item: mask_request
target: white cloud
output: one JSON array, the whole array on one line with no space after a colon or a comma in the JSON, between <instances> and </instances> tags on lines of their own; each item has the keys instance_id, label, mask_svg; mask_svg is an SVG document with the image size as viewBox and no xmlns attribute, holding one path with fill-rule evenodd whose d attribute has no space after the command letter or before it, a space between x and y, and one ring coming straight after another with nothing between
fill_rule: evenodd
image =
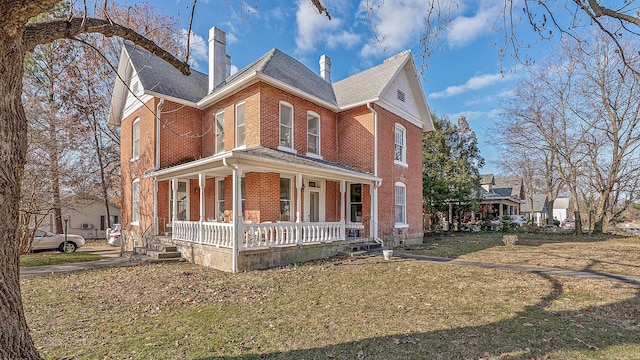
<instances>
[{"instance_id":1,"label":"white cloud","mask_svg":"<svg viewBox=\"0 0 640 360\"><path fill-rule=\"evenodd\" d=\"M190 59L191 65L195 65L201 61L208 62L208 44L206 40L202 37L193 32L191 32L189 41L190 45ZM181 29L181 33L182 41L186 42L187 33L187 29Z\"/></svg>"},{"instance_id":2,"label":"white cloud","mask_svg":"<svg viewBox=\"0 0 640 360\"><path fill-rule=\"evenodd\" d=\"M494 4L493 6L487 7L481 6L473 16L459 16L453 19L450 24L450 28L446 33L446 39L450 48L461 47L465 46L469 44L479 37L490 32L494 21L496 21L499 10Z\"/></svg>"},{"instance_id":3,"label":"white cloud","mask_svg":"<svg viewBox=\"0 0 640 360\"><path fill-rule=\"evenodd\" d=\"M307 0L297 0L296 22L297 26L296 43L298 52L307 52L315 49L318 43L322 42L332 49L341 46L349 48L360 42L360 35L343 28L343 21L339 18L341 7L336 7L332 9L332 19L330 20L324 15L319 15L315 7Z\"/></svg>"},{"instance_id":4,"label":"white cloud","mask_svg":"<svg viewBox=\"0 0 640 360\"><path fill-rule=\"evenodd\" d=\"M461 85L448 86L445 90L438 92L430 93L427 97L433 99L442 98L446 98L459 95L470 90L478 90L509 79L509 77L500 73L493 74L486 74L475 76L471 78Z\"/></svg>"},{"instance_id":5,"label":"white cloud","mask_svg":"<svg viewBox=\"0 0 640 360\"><path fill-rule=\"evenodd\" d=\"M429 7L428 3L423 0L389 0L374 2L370 0L363 0L360 4L359 9L360 17L367 19L368 24L376 35L371 41L362 48L360 54L364 57L379 55L384 51L394 53L406 49L411 42L420 37L420 32L424 31L426 24L424 20L426 16Z\"/></svg>"}]
</instances>

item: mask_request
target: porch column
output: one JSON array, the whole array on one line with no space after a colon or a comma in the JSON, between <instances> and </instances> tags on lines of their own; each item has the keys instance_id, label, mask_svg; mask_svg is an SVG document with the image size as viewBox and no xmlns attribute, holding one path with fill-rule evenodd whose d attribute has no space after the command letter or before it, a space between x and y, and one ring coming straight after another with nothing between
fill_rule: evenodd
<instances>
[{"instance_id":1,"label":"porch column","mask_svg":"<svg viewBox=\"0 0 640 360\"><path fill-rule=\"evenodd\" d=\"M341 182L340 180L340 192L341 196L340 201L340 221L345 224L345 209L346 203L345 199L346 187L346 181L342 180Z\"/></svg>"},{"instance_id":2,"label":"porch column","mask_svg":"<svg viewBox=\"0 0 640 360\"><path fill-rule=\"evenodd\" d=\"M302 186L302 174L298 173L297 175L296 173L296 222L299 223L302 221L301 218L301 208L302 204L301 200L302 192L301 194Z\"/></svg>"},{"instance_id":3,"label":"porch column","mask_svg":"<svg viewBox=\"0 0 640 360\"><path fill-rule=\"evenodd\" d=\"M154 205L153 211L154 225L153 227L154 235L159 235L158 218L158 187L157 178L154 177L153 182L154 186L153 193L153 207Z\"/></svg>"},{"instance_id":4,"label":"porch column","mask_svg":"<svg viewBox=\"0 0 640 360\"><path fill-rule=\"evenodd\" d=\"M503 205L501 201L499 204L499 217L502 218L503 214Z\"/></svg>"},{"instance_id":5,"label":"porch column","mask_svg":"<svg viewBox=\"0 0 640 360\"><path fill-rule=\"evenodd\" d=\"M204 191L206 182L205 181L205 175L202 171L199 174L199 230L198 234L199 238L199 242L202 242L204 238L202 222L205 220L205 195Z\"/></svg>"},{"instance_id":6,"label":"porch column","mask_svg":"<svg viewBox=\"0 0 640 360\"><path fill-rule=\"evenodd\" d=\"M177 218L177 199L178 179L176 178L171 178L172 195L173 193L171 206L172 210L172 220L171 218L172 226L172 232L173 230L173 225Z\"/></svg>"},{"instance_id":7,"label":"porch column","mask_svg":"<svg viewBox=\"0 0 640 360\"><path fill-rule=\"evenodd\" d=\"M371 234L375 241L379 236L378 210L378 192L379 182L373 182L371 186L372 188L372 196L371 200L372 206L372 211L371 215L372 219Z\"/></svg>"}]
</instances>

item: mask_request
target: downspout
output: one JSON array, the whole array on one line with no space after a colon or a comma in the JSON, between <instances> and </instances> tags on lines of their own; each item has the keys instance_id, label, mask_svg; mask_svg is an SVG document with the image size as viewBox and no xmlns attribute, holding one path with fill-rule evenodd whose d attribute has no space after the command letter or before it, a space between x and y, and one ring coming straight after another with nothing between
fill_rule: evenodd
<instances>
[{"instance_id":1,"label":"downspout","mask_svg":"<svg viewBox=\"0 0 640 360\"><path fill-rule=\"evenodd\" d=\"M160 121L160 116L162 108L164 102L164 98L160 98L160 100L156 108L156 146L155 167L150 171L157 171L160 167L160 128L161 130ZM159 235L158 203L157 194L158 190L157 177L154 176L154 191L153 195L154 227L154 234Z\"/></svg>"},{"instance_id":2,"label":"downspout","mask_svg":"<svg viewBox=\"0 0 640 360\"><path fill-rule=\"evenodd\" d=\"M374 185L372 200L373 207L372 220L371 218L372 224L369 226L371 227L373 236L375 240L379 239L378 224L378 190L379 182L376 181ZM367 108L373 113L374 117L374 176L378 177L378 114L376 110L372 107L370 102L367 102Z\"/></svg>"},{"instance_id":3,"label":"downspout","mask_svg":"<svg viewBox=\"0 0 640 360\"><path fill-rule=\"evenodd\" d=\"M228 164L226 156L223 160L223 165L232 169L233 174L232 179L233 179L232 194L232 211L233 215L232 224L232 233L234 238L232 242L232 272L237 274L238 270L238 244L240 240L238 232L238 216L237 195L236 197L237 189L237 180L239 171L239 167L234 164Z\"/></svg>"}]
</instances>

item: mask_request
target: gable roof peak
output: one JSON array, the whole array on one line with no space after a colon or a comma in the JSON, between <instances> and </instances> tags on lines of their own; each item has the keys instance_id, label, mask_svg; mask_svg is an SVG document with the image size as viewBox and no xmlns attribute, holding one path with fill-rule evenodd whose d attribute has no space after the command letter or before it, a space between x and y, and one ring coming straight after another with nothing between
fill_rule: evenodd
<instances>
[{"instance_id":1,"label":"gable roof peak","mask_svg":"<svg viewBox=\"0 0 640 360\"><path fill-rule=\"evenodd\" d=\"M397 58L409 56L411 55L411 50L409 49L407 49L397 54L391 56L387 58L382 62L384 63L393 60Z\"/></svg>"}]
</instances>

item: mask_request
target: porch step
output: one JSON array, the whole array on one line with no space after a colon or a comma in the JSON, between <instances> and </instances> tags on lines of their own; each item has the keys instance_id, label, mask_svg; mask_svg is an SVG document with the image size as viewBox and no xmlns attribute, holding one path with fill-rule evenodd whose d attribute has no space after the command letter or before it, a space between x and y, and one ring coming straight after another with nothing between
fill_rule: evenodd
<instances>
[{"instance_id":1,"label":"porch step","mask_svg":"<svg viewBox=\"0 0 640 360\"><path fill-rule=\"evenodd\" d=\"M372 253L377 252L381 252L382 248L381 244L371 241L355 243L345 245L343 249L340 253L346 255L354 257L357 256L366 256Z\"/></svg>"},{"instance_id":2,"label":"porch step","mask_svg":"<svg viewBox=\"0 0 640 360\"><path fill-rule=\"evenodd\" d=\"M164 259L162 260L171 259L180 259L182 256L180 252L178 251L173 251L153 250L147 250L146 255L152 258L157 259Z\"/></svg>"}]
</instances>

